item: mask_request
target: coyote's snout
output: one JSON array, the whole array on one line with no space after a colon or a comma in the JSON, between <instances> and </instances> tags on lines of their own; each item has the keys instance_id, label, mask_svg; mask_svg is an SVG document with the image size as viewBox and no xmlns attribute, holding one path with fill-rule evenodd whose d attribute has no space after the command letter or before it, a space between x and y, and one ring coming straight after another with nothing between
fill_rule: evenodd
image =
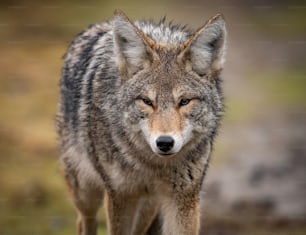
<instances>
[{"instance_id":1,"label":"coyote's snout","mask_svg":"<svg viewBox=\"0 0 306 235\"><path fill-rule=\"evenodd\" d=\"M150 146L153 152L157 154L162 156L167 155L173 155L179 152L186 143L191 139L192 131L192 127L186 118L181 117L179 111L173 108L173 111L160 111L156 114L152 114L152 117L149 116L147 121L143 120L141 123L141 128L147 142ZM186 103L187 106L187 100Z\"/></svg>"},{"instance_id":2,"label":"coyote's snout","mask_svg":"<svg viewBox=\"0 0 306 235\"><path fill-rule=\"evenodd\" d=\"M97 229L96 214L103 201L106 210L109 235L142 235L146 234L181 235L197 235L199 231L200 215L200 191L211 153L212 146L223 112L223 101L220 76L224 61L226 33L224 18L219 14L210 19L198 30L193 31L179 25L167 24L162 20L157 24L150 21L141 21L131 22L124 13L117 10L112 20L91 26L74 39L66 53L61 82L61 92L57 117L57 123L63 171L78 212L78 235L96 235Z\"/></svg>"},{"instance_id":3,"label":"coyote's snout","mask_svg":"<svg viewBox=\"0 0 306 235\"><path fill-rule=\"evenodd\" d=\"M166 135L160 135L154 136L154 135L149 138L153 139L149 142L153 152L160 155L172 155L178 153L181 149L184 143L183 140L182 136L177 135L173 134L174 135L168 134Z\"/></svg>"}]
</instances>

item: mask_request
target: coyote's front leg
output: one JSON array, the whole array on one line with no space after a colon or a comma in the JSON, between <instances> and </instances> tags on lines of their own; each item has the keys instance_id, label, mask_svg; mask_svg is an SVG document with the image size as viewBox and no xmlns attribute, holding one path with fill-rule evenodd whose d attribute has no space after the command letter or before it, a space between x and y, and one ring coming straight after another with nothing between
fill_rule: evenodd
<instances>
[{"instance_id":1,"label":"coyote's front leg","mask_svg":"<svg viewBox=\"0 0 306 235\"><path fill-rule=\"evenodd\" d=\"M165 202L162 207L163 219L163 226L162 230L164 235L198 235L199 231L200 219L200 215L199 196L197 195L183 194L185 195L175 195L173 200L170 199Z\"/></svg>"},{"instance_id":2,"label":"coyote's front leg","mask_svg":"<svg viewBox=\"0 0 306 235\"><path fill-rule=\"evenodd\" d=\"M132 235L132 230L133 222L137 209L139 198L130 195L113 193L114 194L106 193L105 198L105 206L107 218L108 235Z\"/></svg>"},{"instance_id":3,"label":"coyote's front leg","mask_svg":"<svg viewBox=\"0 0 306 235\"><path fill-rule=\"evenodd\" d=\"M156 216L158 209L158 204L155 199L154 201L152 198L144 198L138 202L137 211L134 218L133 224L132 235L145 235L149 228Z\"/></svg>"}]
</instances>

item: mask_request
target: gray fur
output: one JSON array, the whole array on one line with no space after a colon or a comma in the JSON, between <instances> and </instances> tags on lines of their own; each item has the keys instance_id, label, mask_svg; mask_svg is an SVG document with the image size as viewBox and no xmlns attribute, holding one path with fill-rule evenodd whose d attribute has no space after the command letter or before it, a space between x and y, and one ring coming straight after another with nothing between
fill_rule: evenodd
<instances>
[{"instance_id":1,"label":"gray fur","mask_svg":"<svg viewBox=\"0 0 306 235\"><path fill-rule=\"evenodd\" d=\"M225 23L222 19L218 19L203 30L193 43L190 49L191 51L191 57L194 59L190 62L194 65L196 70L200 73L204 73L203 69L208 68L206 67L211 67L216 70L222 69L224 61L225 45L225 40L226 34L225 27Z\"/></svg>"},{"instance_id":2,"label":"gray fur","mask_svg":"<svg viewBox=\"0 0 306 235\"><path fill-rule=\"evenodd\" d=\"M103 195L107 213L109 234L114 235L129 234L144 235L157 215L163 226L158 229L165 235L197 235L199 228L199 195L208 164L214 139L223 113L223 100L219 76L223 64L218 62L218 67L212 65L224 58L225 29L223 19L218 17L198 31L198 36L194 37L190 30L180 26L166 25L162 20L158 25L147 21L131 23L122 12L117 12L112 21L93 25L76 37L66 53L61 82L61 93L57 117L57 126L61 151L61 160L66 178L79 214L79 235L96 235L96 214L102 202ZM173 135L176 141L182 141L179 151L167 156L156 153L150 142L156 133ZM184 108L177 105L183 97L192 99ZM142 101L144 95L152 100L152 107L146 106ZM191 44L183 43L192 38ZM150 234L154 234L154 229L150 228ZM208 45L214 41L213 47Z\"/></svg>"}]
</instances>

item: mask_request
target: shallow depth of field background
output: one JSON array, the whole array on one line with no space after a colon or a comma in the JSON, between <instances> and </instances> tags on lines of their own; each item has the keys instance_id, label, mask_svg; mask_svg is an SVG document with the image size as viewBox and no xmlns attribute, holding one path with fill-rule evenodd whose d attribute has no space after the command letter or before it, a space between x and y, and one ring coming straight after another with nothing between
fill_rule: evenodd
<instances>
[{"instance_id":1,"label":"shallow depth of field background","mask_svg":"<svg viewBox=\"0 0 306 235\"><path fill-rule=\"evenodd\" d=\"M0 4L0 235L43 235L60 234L65 235L76 234L75 222L76 216L60 171L54 121L58 96L58 84L60 77L63 55L70 41L89 24L110 19L115 8L122 9L132 19L158 19L166 15L168 19L178 23L187 24L195 29L216 13L222 12L227 20L228 36L228 55L223 75L227 109L222 128L216 142L211 166L205 181L203 216L203 234L216 235L251 235L256 234L299 235L306 234L306 49L306 3L302 1L205 1L196 0L182 1L142 1L138 0L126 1L34 1L2 0ZM105 217L101 209L99 216L99 234L106 234L105 225Z\"/></svg>"}]
</instances>

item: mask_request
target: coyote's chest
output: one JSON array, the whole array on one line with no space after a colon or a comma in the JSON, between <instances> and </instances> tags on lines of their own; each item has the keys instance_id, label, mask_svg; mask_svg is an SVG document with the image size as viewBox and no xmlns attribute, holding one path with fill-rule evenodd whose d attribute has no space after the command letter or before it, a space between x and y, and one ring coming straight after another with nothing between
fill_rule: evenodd
<instances>
[{"instance_id":1,"label":"coyote's chest","mask_svg":"<svg viewBox=\"0 0 306 235\"><path fill-rule=\"evenodd\" d=\"M202 167L207 164L209 152L208 150L207 154L202 156L196 163L186 162L159 169L154 169L143 167L137 169L133 168L127 168L123 169L120 165L115 162L103 166L109 178L112 189L117 192L134 194L140 196L152 196L157 194L160 195L164 194L167 195L180 191L187 191L191 188L200 183L204 168Z\"/></svg>"}]
</instances>

